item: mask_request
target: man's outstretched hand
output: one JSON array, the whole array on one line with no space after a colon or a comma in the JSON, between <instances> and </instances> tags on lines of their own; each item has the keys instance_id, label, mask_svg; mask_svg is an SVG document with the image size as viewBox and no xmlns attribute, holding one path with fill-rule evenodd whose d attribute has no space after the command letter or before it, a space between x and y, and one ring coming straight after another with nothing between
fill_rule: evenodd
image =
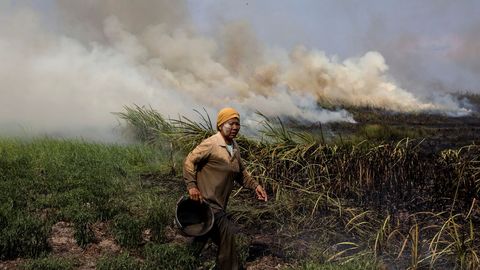
<instances>
[{"instance_id":1,"label":"man's outstretched hand","mask_svg":"<svg viewBox=\"0 0 480 270\"><path fill-rule=\"evenodd\" d=\"M256 194L258 199L263 201L267 201L268 199L267 195L265 191L261 185L258 185L255 190Z\"/></svg>"},{"instance_id":2,"label":"man's outstretched hand","mask_svg":"<svg viewBox=\"0 0 480 270\"><path fill-rule=\"evenodd\" d=\"M194 187L192 189L191 187L188 191L190 199L194 200L195 201L203 202L203 198L198 188Z\"/></svg>"}]
</instances>

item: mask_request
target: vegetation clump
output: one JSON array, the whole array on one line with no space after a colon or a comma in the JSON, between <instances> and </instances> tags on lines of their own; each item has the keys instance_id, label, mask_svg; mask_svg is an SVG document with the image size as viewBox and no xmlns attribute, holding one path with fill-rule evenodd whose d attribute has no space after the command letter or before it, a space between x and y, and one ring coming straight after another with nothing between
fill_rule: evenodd
<instances>
[{"instance_id":1,"label":"vegetation clump","mask_svg":"<svg viewBox=\"0 0 480 270\"><path fill-rule=\"evenodd\" d=\"M142 265L135 257L125 252L115 256L105 256L100 259L95 267L99 270L122 270L141 269Z\"/></svg>"},{"instance_id":2,"label":"vegetation clump","mask_svg":"<svg viewBox=\"0 0 480 270\"><path fill-rule=\"evenodd\" d=\"M76 263L75 261L64 258L50 257L45 257L41 258L33 259L27 262L22 265L22 269L27 270L36 270L40 269L45 270L70 270L75 269Z\"/></svg>"}]
</instances>

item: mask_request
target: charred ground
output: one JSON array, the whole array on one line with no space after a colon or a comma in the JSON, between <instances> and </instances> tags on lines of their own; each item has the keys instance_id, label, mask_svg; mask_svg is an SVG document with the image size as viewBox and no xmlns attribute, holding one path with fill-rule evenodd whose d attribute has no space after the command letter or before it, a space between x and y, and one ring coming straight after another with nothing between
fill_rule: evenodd
<instances>
[{"instance_id":1,"label":"charred ground","mask_svg":"<svg viewBox=\"0 0 480 270\"><path fill-rule=\"evenodd\" d=\"M398 112L382 108L366 107L331 107L331 109L343 109L351 113L351 114L356 123L338 122L323 124L318 124L298 125L298 123L290 119L286 121L288 126L298 130L312 132L316 134L327 143L344 143L352 140L358 142L364 140L372 141L377 143L397 141L406 138L422 141L422 148L428 152L438 152L445 149L454 148L459 148L467 145L478 144L480 137L480 95L470 94L455 94L458 100L463 100L463 102L468 104L468 112L456 115L447 113L437 112Z\"/></svg>"}]
</instances>

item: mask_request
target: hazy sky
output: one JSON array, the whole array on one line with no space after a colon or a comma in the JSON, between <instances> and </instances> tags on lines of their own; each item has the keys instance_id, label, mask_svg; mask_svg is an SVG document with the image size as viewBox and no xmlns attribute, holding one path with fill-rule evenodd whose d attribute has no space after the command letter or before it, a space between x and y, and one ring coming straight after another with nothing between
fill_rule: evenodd
<instances>
[{"instance_id":1,"label":"hazy sky","mask_svg":"<svg viewBox=\"0 0 480 270\"><path fill-rule=\"evenodd\" d=\"M303 45L311 49L324 51L331 56L337 56L341 59L358 56L370 51L378 51L384 56L392 74L403 87L417 93L436 91L469 91L480 93L480 0L462 0L458 1L444 0L403 1L397 0L261 0L257 1L235 0L186 0L189 16L197 30L207 35L213 34L225 23L233 21L244 21L250 24L259 41L268 46L290 49L298 45ZM32 6L42 12L47 18L57 11L53 0L36 1L19 1L30 2ZM9 5L16 5L17 1L11 0Z\"/></svg>"},{"instance_id":2,"label":"hazy sky","mask_svg":"<svg viewBox=\"0 0 480 270\"><path fill-rule=\"evenodd\" d=\"M459 91L480 92L480 1L424 0L420 1L364 0L293 1L273 0L244 1L194 0L102 0L13 0L0 2L0 134L39 133L105 138L119 122L113 114L130 105L150 106L166 116L195 116L194 110L206 109L212 116L223 106L237 107L248 124L255 120L254 112L258 110L269 116L286 116L309 122L352 121L351 115L345 110L332 111L319 107L317 103L353 106L371 106L400 111L430 111L457 115L469 112L467 106L444 93Z\"/></svg>"},{"instance_id":3,"label":"hazy sky","mask_svg":"<svg viewBox=\"0 0 480 270\"><path fill-rule=\"evenodd\" d=\"M434 91L447 91L466 90L480 92L480 1L472 0L459 1L439 0L406 1L394 0L301 0L222 1L210 0L200 1L190 0L189 5L194 22L204 31L208 32L226 21L235 20L245 20L249 22L260 40L268 45L289 48L300 44L323 51L330 55L338 55L341 59L361 55L368 51L378 51L384 56L392 74L402 86L415 92Z\"/></svg>"}]
</instances>

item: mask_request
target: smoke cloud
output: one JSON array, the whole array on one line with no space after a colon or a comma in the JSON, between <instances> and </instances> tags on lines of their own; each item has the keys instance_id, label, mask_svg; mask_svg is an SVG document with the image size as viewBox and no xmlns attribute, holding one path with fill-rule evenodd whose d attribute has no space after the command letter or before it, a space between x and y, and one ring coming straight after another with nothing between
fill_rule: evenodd
<instances>
[{"instance_id":1,"label":"smoke cloud","mask_svg":"<svg viewBox=\"0 0 480 270\"><path fill-rule=\"evenodd\" d=\"M181 1L95 1L63 1L53 2L50 17L28 4L5 7L0 26L0 126L2 133L53 134L108 140L117 138L112 130L118 123L112 112L120 112L126 104L150 105L165 115L195 117L194 109L205 108L212 116L223 106L236 106L246 120L253 119L254 112L259 111L269 116L285 116L311 122L354 121L346 110L333 111L322 109L321 105L371 106L400 111L431 110L453 112L461 111L456 102L424 102L406 90L399 87L388 74L388 68L382 55L375 51L341 61L318 50L310 50L300 46L290 52L280 49L266 48L257 40L247 23L235 22L225 24L214 37L199 35L190 21L186 4Z\"/></svg>"}]
</instances>

